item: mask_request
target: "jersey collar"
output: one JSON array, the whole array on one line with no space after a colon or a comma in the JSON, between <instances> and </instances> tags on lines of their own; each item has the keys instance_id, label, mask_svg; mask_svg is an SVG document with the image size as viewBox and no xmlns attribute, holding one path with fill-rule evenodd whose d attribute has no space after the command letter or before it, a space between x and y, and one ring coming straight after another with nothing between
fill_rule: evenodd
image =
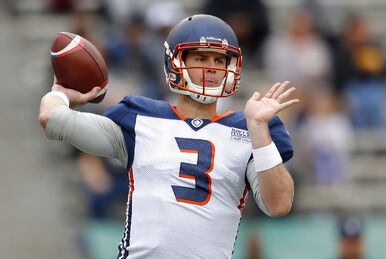
<instances>
[{"instance_id":1,"label":"jersey collar","mask_svg":"<svg viewBox=\"0 0 386 259\"><path fill-rule=\"evenodd\" d=\"M177 112L176 105L170 105L175 114L182 120L186 122L193 130L197 131L207 125L213 122L215 122L235 112L231 110L230 110L225 113L221 115L216 115L213 117L209 119L193 118L188 118L184 116Z\"/></svg>"}]
</instances>

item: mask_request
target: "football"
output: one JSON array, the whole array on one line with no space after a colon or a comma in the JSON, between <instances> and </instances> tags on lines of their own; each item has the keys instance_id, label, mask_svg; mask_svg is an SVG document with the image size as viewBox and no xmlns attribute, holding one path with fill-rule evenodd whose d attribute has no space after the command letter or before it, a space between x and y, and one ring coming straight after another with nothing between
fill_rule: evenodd
<instances>
[{"instance_id":1,"label":"football","mask_svg":"<svg viewBox=\"0 0 386 259\"><path fill-rule=\"evenodd\" d=\"M102 101L107 91L108 75L107 67L103 57L96 47L90 42L81 36L68 32L60 32L55 37L52 44L51 53L51 61L54 72L59 84L60 84L64 87L76 90L82 93L87 93L94 87L99 86L102 88L97 97L89 102L98 103Z\"/></svg>"}]
</instances>

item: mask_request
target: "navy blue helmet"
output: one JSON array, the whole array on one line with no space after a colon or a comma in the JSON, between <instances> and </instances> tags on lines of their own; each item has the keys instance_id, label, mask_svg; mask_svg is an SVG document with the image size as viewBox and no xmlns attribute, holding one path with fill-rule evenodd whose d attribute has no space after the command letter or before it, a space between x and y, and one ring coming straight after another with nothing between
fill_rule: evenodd
<instances>
[{"instance_id":1,"label":"navy blue helmet","mask_svg":"<svg viewBox=\"0 0 386 259\"><path fill-rule=\"evenodd\" d=\"M241 65L241 50L239 47L238 40L232 28L225 22L219 18L209 15L199 14L184 19L173 28L164 44L165 46L165 71L167 83L172 91L181 94L190 95L193 99L202 103L211 103L217 100L218 97L224 97L229 96L238 91L240 81ZM206 87L204 82L202 86L192 83L188 71L191 67L186 67L183 58L183 53L188 50L193 51L209 51L221 53L227 55L227 68L202 67L203 74L206 68L226 71L225 76L219 87Z\"/></svg>"}]
</instances>

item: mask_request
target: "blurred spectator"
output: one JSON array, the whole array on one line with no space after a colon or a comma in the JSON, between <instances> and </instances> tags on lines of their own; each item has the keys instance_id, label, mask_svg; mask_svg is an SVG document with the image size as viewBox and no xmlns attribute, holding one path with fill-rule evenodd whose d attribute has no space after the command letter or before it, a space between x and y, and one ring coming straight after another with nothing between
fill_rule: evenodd
<instances>
[{"instance_id":1,"label":"blurred spectator","mask_svg":"<svg viewBox=\"0 0 386 259\"><path fill-rule=\"evenodd\" d=\"M258 236L255 234L251 234L248 239L247 244L247 259L262 259L262 256L261 243Z\"/></svg>"},{"instance_id":2,"label":"blurred spectator","mask_svg":"<svg viewBox=\"0 0 386 259\"><path fill-rule=\"evenodd\" d=\"M142 1L134 0L103 0L104 4L105 15L109 24L112 26L123 27L129 23L129 22L134 20L138 17L143 16L146 8L153 0L140 0Z\"/></svg>"},{"instance_id":3,"label":"blurred spectator","mask_svg":"<svg viewBox=\"0 0 386 259\"><path fill-rule=\"evenodd\" d=\"M339 259L364 259L364 244L362 236L362 223L360 218L354 217L346 217L341 219L340 224L340 229L339 252Z\"/></svg>"},{"instance_id":4,"label":"blurred spectator","mask_svg":"<svg viewBox=\"0 0 386 259\"><path fill-rule=\"evenodd\" d=\"M110 73L127 80L128 77L132 79L132 74L143 68L142 59L138 52L141 37L146 29L144 22L144 17L145 9L151 0L144 0L140 1L132 0L104 0L104 13L107 23L106 22L107 28L105 36L106 40L106 47L109 58L109 71Z\"/></svg>"},{"instance_id":5,"label":"blurred spectator","mask_svg":"<svg viewBox=\"0 0 386 259\"><path fill-rule=\"evenodd\" d=\"M109 59L109 72L116 73L116 74L125 75L133 71L139 70L142 66L142 59L138 52L141 37L144 32L145 28L143 17L144 16L139 15L132 17L129 21L122 25L118 26L110 26L106 34L106 46Z\"/></svg>"},{"instance_id":6,"label":"blurred spectator","mask_svg":"<svg viewBox=\"0 0 386 259\"><path fill-rule=\"evenodd\" d=\"M109 30L107 36L108 40L107 45L109 59L110 71L119 77L124 78L130 76L131 80L136 79L141 95L156 99L166 99L165 95L166 89L163 68L164 42L172 26L185 17L185 12L184 8L178 1L172 0L155 0L147 2L147 6L139 5L136 6L140 12L130 15L130 19L125 23L118 26L113 25Z\"/></svg>"},{"instance_id":7,"label":"blurred spectator","mask_svg":"<svg viewBox=\"0 0 386 259\"><path fill-rule=\"evenodd\" d=\"M334 49L335 57L334 65L335 75L335 83L337 92L343 95L346 101L353 124L357 128L383 128L385 124L384 118L385 104L385 85L384 70L385 68L383 55L380 49L375 43L368 24L364 19L358 16L352 16L348 20L340 39L337 45Z\"/></svg>"},{"instance_id":8,"label":"blurred spectator","mask_svg":"<svg viewBox=\"0 0 386 259\"><path fill-rule=\"evenodd\" d=\"M306 161L310 162L310 168L313 173L317 184L337 184L347 182L350 178L350 159L354 140L352 131L349 120L345 114L339 110L339 101L328 88L321 87L317 90L315 89L308 105L304 120L300 125L297 134L298 140L300 144L298 158L302 160L299 163L299 170L304 170ZM299 139L303 140L300 143Z\"/></svg>"},{"instance_id":9,"label":"blurred spectator","mask_svg":"<svg viewBox=\"0 0 386 259\"><path fill-rule=\"evenodd\" d=\"M286 26L284 32L272 34L265 44L263 60L265 69L269 80L275 82L282 82L286 80L290 81L293 86L297 88L297 96L302 102L295 110L285 111L279 115L286 122L292 121L297 123L302 119L305 107L308 102L313 102L314 92L318 88L314 85L322 85L329 81L331 70L331 56L327 45L315 29L313 17L306 10L300 9L296 9L288 16L289 21Z\"/></svg>"},{"instance_id":10,"label":"blurred spectator","mask_svg":"<svg viewBox=\"0 0 386 259\"><path fill-rule=\"evenodd\" d=\"M251 56L256 50L258 50L268 34L269 34L269 23L267 10L263 2L259 0L241 0L237 1L227 0L207 0L202 9L203 12L209 14L214 15L226 21L233 29L238 37L240 46L244 52L250 52ZM248 56L248 54L243 56Z\"/></svg>"},{"instance_id":11,"label":"blurred spectator","mask_svg":"<svg viewBox=\"0 0 386 259\"><path fill-rule=\"evenodd\" d=\"M331 68L331 58L330 53L326 44L318 34L314 31L314 22L311 15L304 10L299 9L291 14L287 29L282 35L272 35L265 45L264 58L264 62L267 73L272 81L277 82L289 81L300 90L305 90L310 85L314 84L315 81L327 81Z\"/></svg>"},{"instance_id":12,"label":"blurred spectator","mask_svg":"<svg viewBox=\"0 0 386 259\"><path fill-rule=\"evenodd\" d=\"M87 201L88 215L89 219L110 220L114 219L117 217L121 217L123 209L122 204L125 204L128 192L128 179L126 171L119 161L108 159L103 159L99 157L91 155L81 152L78 157L78 160L84 183L86 197Z\"/></svg>"},{"instance_id":13,"label":"blurred spectator","mask_svg":"<svg viewBox=\"0 0 386 259\"><path fill-rule=\"evenodd\" d=\"M186 16L184 8L178 1L172 0L165 0L161 1L155 1L148 6L145 13L145 22L147 29L142 35L140 40L139 49L144 62L143 77L141 78L143 82L141 87L142 91L141 95L155 99L166 99L165 95L170 93L165 84L165 76L163 68L164 58L164 43L172 27Z\"/></svg>"},{"instance_id":14,"label":"blurred spectator","mask_svg":"<svg viewBox=\"0 0 386 259\"><path fill-rule=\"evenodd\" d=\"M57 12L69 12L73 11L76 6L77 2L77 0L48 0L49 7L50 7L52 11Z\"/></svg>"},{"instance_id":15,"label":"blurred spectator","mask_svg":"<svg viewBox=\"0 0 386 259\"><path fill-rule=\"evenodd\" d=\"M316 0L303 0L302 7L306 10L312 15L314 22L314 28L320 35L328 40L332 37L337 34L339 26L338 25L339 16L336 11L333 5L330 5L324 1Z\"/></svg>"}]
</instances>

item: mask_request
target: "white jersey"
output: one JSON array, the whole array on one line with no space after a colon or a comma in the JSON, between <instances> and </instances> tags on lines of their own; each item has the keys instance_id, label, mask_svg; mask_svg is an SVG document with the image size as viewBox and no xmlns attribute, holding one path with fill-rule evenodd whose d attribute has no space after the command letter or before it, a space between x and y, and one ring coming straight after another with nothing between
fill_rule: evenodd
<instances>
[{"instance_id":1,"label":"white jersey","mask_svg":"<svg viewBox=\"0 0 386 259\"><path fill-rule=\"evenodd\" d=\"M141 97L127 96L121 103L109 109L105 115L120 126L125 140L128 155L129 187L129 194L124 235L120 244L118 258L231 258L239 224L247 193L246 171L248 163L252 158L252 148L243 112L230 112L222 116L217 116L209 120L203 119L189 119L179 115L173 107L167 103ZM280 120L276 116L269 124L272 137L285 163L292 155L292 147L287 133Z\"/></svg>"}]
</instances>

